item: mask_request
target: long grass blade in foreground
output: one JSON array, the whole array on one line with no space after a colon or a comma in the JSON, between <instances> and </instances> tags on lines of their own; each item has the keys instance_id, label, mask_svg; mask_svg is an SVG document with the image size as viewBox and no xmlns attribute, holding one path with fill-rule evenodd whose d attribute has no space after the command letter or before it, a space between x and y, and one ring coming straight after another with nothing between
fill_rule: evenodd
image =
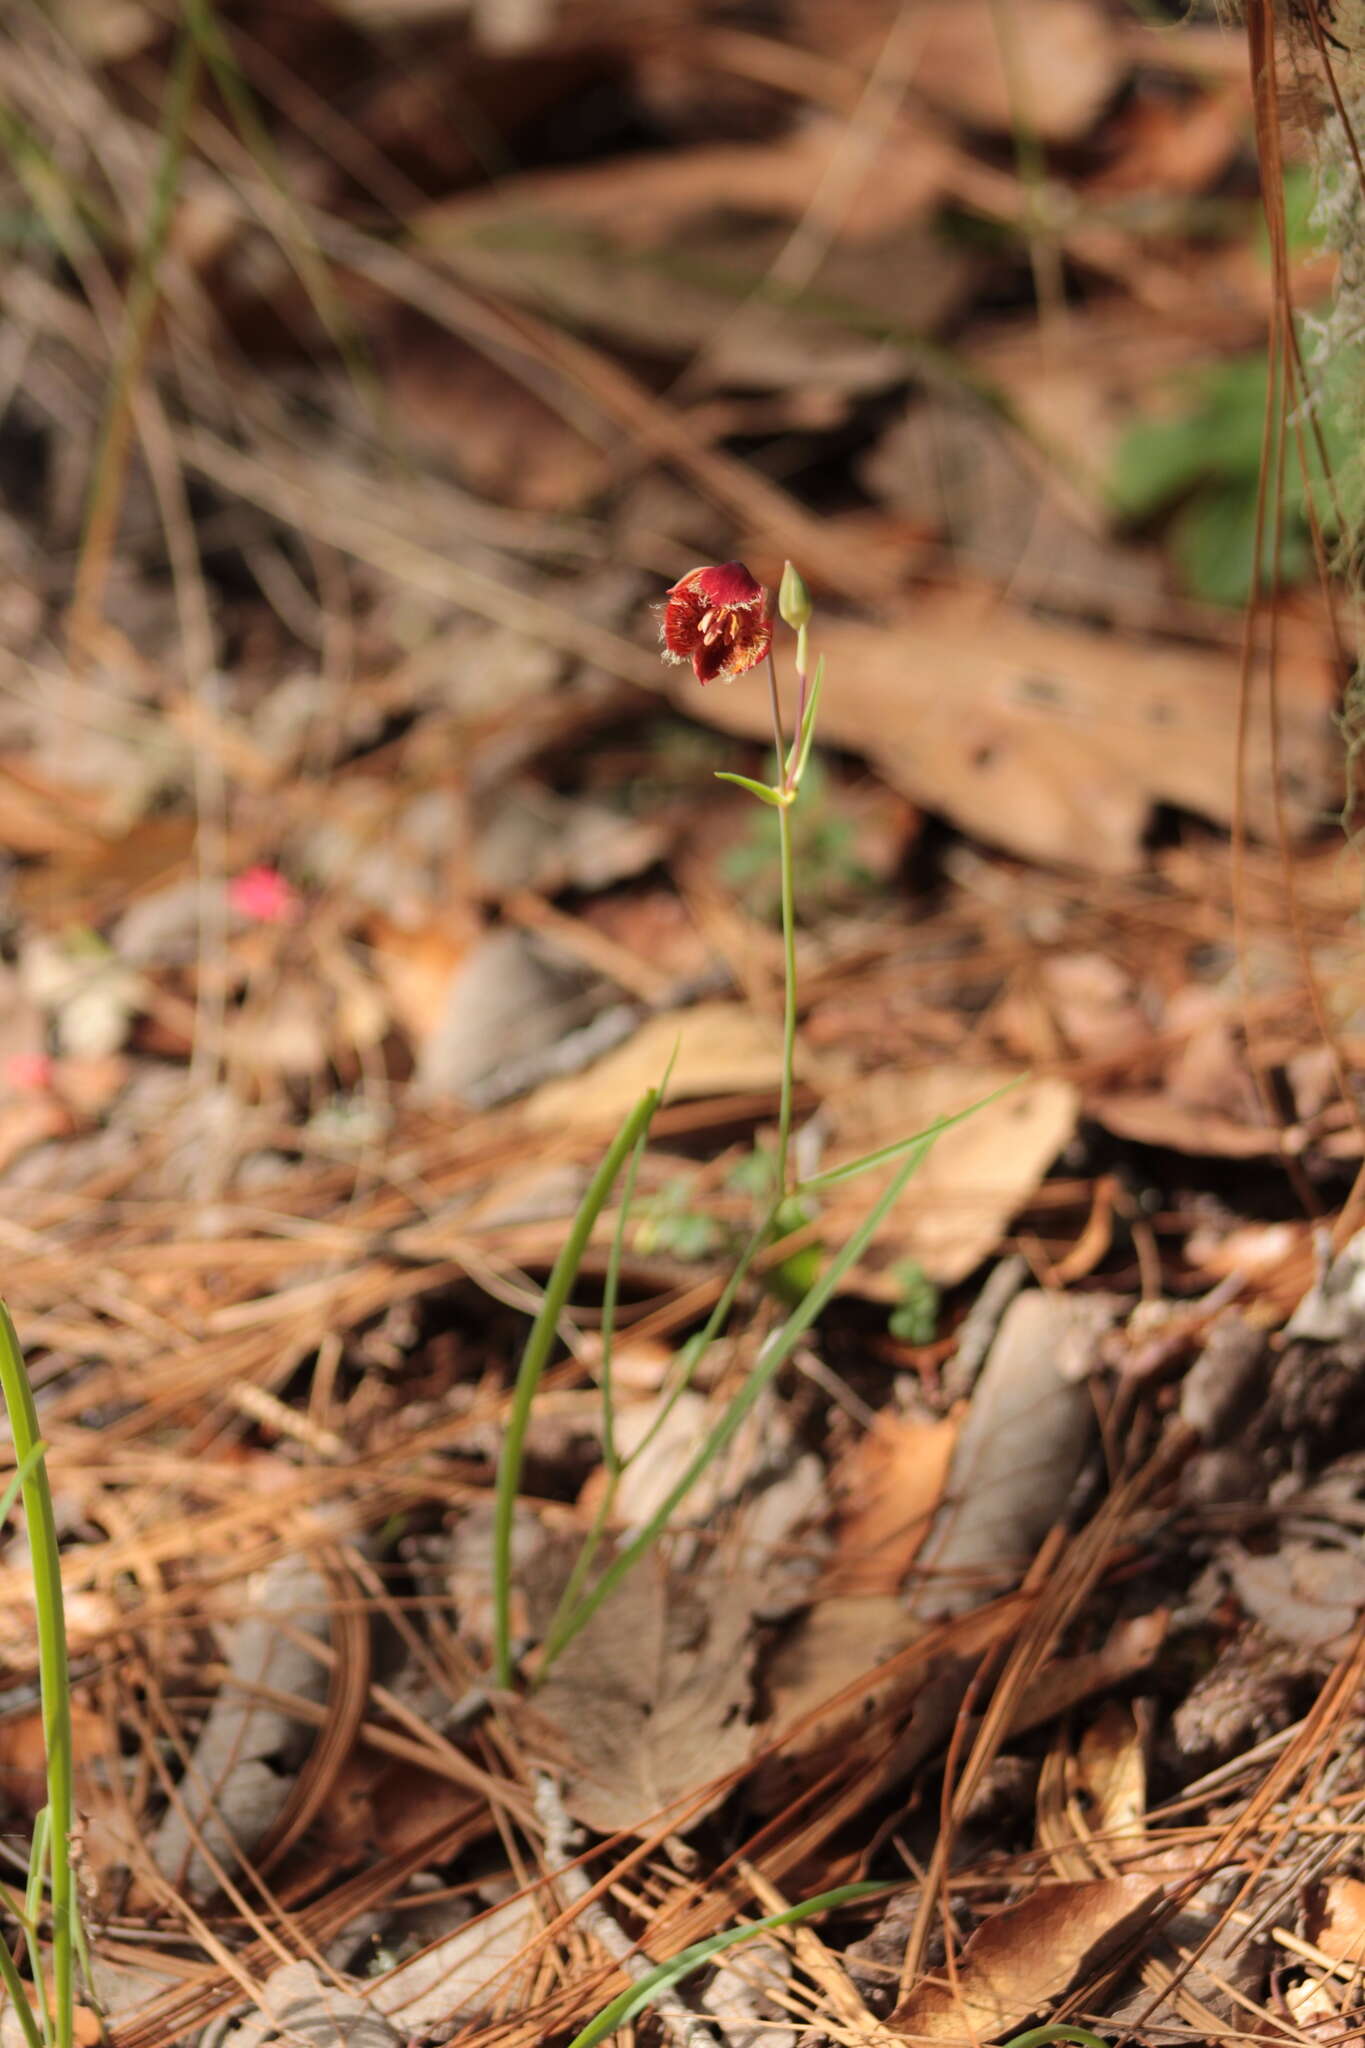
<instances>
[{"instance_id":1,"label":"long grass blade in foreground","mask_svg":"<svg viewBox=\"0 0 1365 2048\"><path fill-rule=\"evenodd\" d=\"M553 1268L519 1366L511 1410L499 1460L495 1494L492 1572L494 1611L494 1676L499 1688L510 1688L514 1677L511 1644L512 1533L525 1440L536 1392L555 1343L559 1319L566 1305L593 1228L621 1168L650 1125L659 1100L658 1090L648 1090L623 1124L590 1183L563 1248Z\"/></svg>"},{"instance_id":2,"label":"long grass blade in foreground","mask_svg":"<svg viewBox=\"0 0 1365 2048\"><path fill-rule=\"evenodd\" d=\"M46 1463L41 1455L37 1414L16 1331L5 1305L0 1301L0 1382L20 1471L28 1473L21 1487L31 1553L38 1641L40 1691L46 1762L51 1870L52 1978L52 2036L56 2048L72 2048L74 2023L74 1899L71 1851L73 1819L73 1750L70 1694L59 1549Z\"/></svg>"},{"instance_id":3,"label":"long grass blade in foreground","mask_svg":"<svg viewBox=\"0 0 1365 2048\"><path fill-rule=\"evenodd\" d=\"M759 1398L833 1296L842 1277L861 1256L933 1143L931 1136L917 1140L877 1202L782 1325L768 1337L753 1368L670 1492L635 1536L625 1545L583 1598L562 1632L557 1648L561 1651L664 1533L674 1512L717 1456L726 1448ZM543 1680L549 1665L543 1656L538 1677Z\"/></svg>"},{"instance_id":4,"label":"long grass blade in foreground","mask_svg":"<svg viewBox=\"0 0 1365 2048\"><path fill-rule=\"evenodd\" d=\"M701 1940L655 1968L611 2002L575 2036L568 2048L592 2048L616 2030L626 2025L663 1993L727 1950L773 1930L799 1924L825 1910L831 1910L855 1900L883 1895L896 1887L884 1884L859 1882L835 1888L773 1914Z\"/></svg>"}]
</instances>

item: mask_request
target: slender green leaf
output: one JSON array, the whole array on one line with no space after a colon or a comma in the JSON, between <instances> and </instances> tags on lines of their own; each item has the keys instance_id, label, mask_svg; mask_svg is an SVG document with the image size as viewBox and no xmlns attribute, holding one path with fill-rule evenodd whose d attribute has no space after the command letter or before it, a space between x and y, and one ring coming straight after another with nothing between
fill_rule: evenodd
<instances>
[{"instance_id":1,"label":"slender green leaf","mask_svg":"<svg viewBox=\"0 0 1365 2048\"><path fill-rule=\"evenodd\" d=\"M634 1197L638 1171L648 1140L648 1128L642 1131L630 1155L609 1259L602 1303L600 1380L603 1465L605 1478L592 1524L582 1543L557 1606L544 1635L543 1665L554 1658L570 1630L573 1610L590 1575L613 1511L623 1469L616 1441L613 1360L616 1309L619 1287L619 1274L626 1228ZM676 1050L659 1093L661 1098L676 1057Z\"/></svg>"},{"instance_id":2,"label":"slender green leaf","mask_svg":"<svg viewBox=\"0 0 1365 2048\"><path fill-rule=\"evenodd\" d=\"M893 1162L912 1148L932 1140L946 1130L970 1117L1022 1084L1028 1076L1019 1074L997 1089L958 1112L945 1116L919 1132L801 1181L794 1192L800 1195L821 1192L880 1165Z\"/></svg>"},{"instance_id":3,"label":"slender green leaf","mask_svg":"<svg viewBox=\"0 0 1365 2048\"><path fill-rule=\"evenodd\" d=\"M23 1460L0 1496L0 1526L7 1519L23 1486L44 1455L47 1447L44 1442L38 1441Z\"/></svg>"},{"instance_id":4,"label":"slender green leaf","mask_svg":"<svg viewBox=\"0 0 1365 2048\"><path fill-rule=\"evenodd\" d=\"M45 1459L38 1457L21 1487L31 1556L50 1825L53 2022L56 2048L73 2048L75 1996L75 1921L78 1912L71 1855L71 1836L74 1823L72 1721L59 1544ZM18 1463L24 1465L40 1442L36 1409L16 1331L4 1303L0 1301L0 1383Z\"/></svg>"},{"instance_id":5,"label":"slender green leaf","mask_svg":"<svg viewBox=\"0 0 1365 2048\"><path fill-rule=\"evenodd\" d=\"M817 1914L857 1900L884 1895L896 1887L873 1883L853 1883L831 1890L756 1921L732 1928L691 1945L670 1960L658 1965L610 2003L574 2037L568 2048L592 2048L647 2009L663 1991L668 1990L723 1952L773 1930L800 1924Z\"/></svg>"},{"instance_id":6,"label":"slender green leaf","mask_svg":"<svg viewBox=\"0 0 1365 2048\"><path fill-rule=\"evenodd\" d=\"M650 1089L630 1112L594 1175L552 1272L522 1355L498 1467L495 1495L492 1569L494 1610L494 1659L496 1683L505 1689L512 1684L511 1621L512 1531L525 1439L539 1382L554 1346L559 1319L565 1307L595 1223L626 1158L649 1127L659 1099L657 1090Z\"/></svg>"},{"instance_id":7,"label":"slender green leaf","mask_svg":"<svg viewBox=\"0 0 1365 2048\"><path fill-rule=\"evenodd\" d=\"M14 2010L26 2042L26 2048L43 2048L43 2036L22 1980L5 1940L0 1939L0 1980ZM23 1915L16 1910L17 1902L12 1901L5 1887L0 1886L0 1893L22 1927L25 1926Z\"/></svg>"},{"instance_id":8,"label":"slender green leaf","mask_svg":"<svg viewBox=\"0 0 1365 2048\"><path fill-rule=\"evenodd\" d=\"M30 1856L21 1924L28 1954L41 2034L45 2043L52 2043L55 2038L51 2008L39 1934L39 1924L43 1903L50 1843L50 1806L46 1805L35 1814L30 1847Z\"/></svg>"},{"instance_id":9,"label":"slender green leaf","mask_svg":"<svg viewBox=\"0 0 1365 2048\"><path fill-rule=\"evenodd\" d=\"M667 1496L584 1597L574 1615L571 1635L576 1634L662 1535L677 1508L716 1458L725 1450L764 1391L832 1297L845 1272L858 1261L933 1142L933 1133L918 1140L866 1217L783 1324L768 1338L751 1372Z\"/></svg>"},{"instance_id":10,"label":"slender green leaf","mask_svg":"<svg viewBox=\"0 0 1365 2048\"><path fill-rule=\"evenodd\" d=\"M747 791L769 806L784 808L784 797L771 786L749 777L729 771L713 771L715 779L732 784Z\"/></svg>"},{"instance_id":11,"label":"slender green leaf","mask_svg":"<svg viewBox=\"0 0 1365 2048\"><path fill-rule=\"evenodd\" d=\"M1013 2037L1005 2044L1005 2048L1045 2048L1045 2044L1065 2042L1079 2044L1079 2048L1109 2048L1102 2038L1087 2029L1067 2023L1054 2023L1040 2026Z\"/></svg>"},{"instance_id":12,"label":"slender green leaf","mask_svg":"<svg viewBox=\"0 0 1365 2048\"><path fill-rule=\"evenodd\" d=\"M789 770L789 779L794 786L799 786L805 772L813 746L819 703L824 681L825 662L822 654L818 659L812 684L803 716L801 729L794 744L797 751L794 764Z\"/></svg>"}]
</instances>

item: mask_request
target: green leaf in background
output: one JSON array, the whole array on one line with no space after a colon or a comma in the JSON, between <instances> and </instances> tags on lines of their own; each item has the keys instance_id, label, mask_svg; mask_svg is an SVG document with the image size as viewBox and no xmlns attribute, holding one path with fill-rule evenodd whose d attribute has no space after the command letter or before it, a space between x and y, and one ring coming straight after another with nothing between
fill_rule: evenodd
<instances>
[{"instance_id":1,"label":"green leaf in background","mask_svg":"<svg viewBox=\"0 0 1365 2048\"><path fill-rule=\"evenodd\" d=\"M1234 607L1245 603L1253 588L1254 541L1268 375L1265 355L1238 358L1180 381L1186 402L1178 412L1135 422L1119 445L1109 486L1118 513L1136 523L1173 513L1169 536L1180 579L1190 594L1206 602ZM1321 524L1328 534L1336 527L1335 503L1322 472L1319 435L1334 476L1344 468L1353 448L1344 393L1351 390L1355 350L1338 354L1314 390L1313 415L1288 422L1282 497L1279 583L1288 587L1307 576L1313 559L1306 501L1311 490ZM1269 588L1274 540L1274 518L1268 515L1261 580ZM1300 458L1300 441L1311 481L1305 485Z\"/></svg>"},{"instance_id":2,"label":"green leaf in background","mask_svg":"<svg viewBox=\"0 0 1365 2048\"><path fill-rule=\"evenodd\" d=\"M888 1319L888 1333L898 1341L916 1345L930 1344L936 1336L940 1303L940 1290L925 1272L918 1260L909 1258L899 1262L892 1270L900 1288L900 1298Z\"/></svg>"},{"instance_id":3,"label":"green leaf in background","mask_svg":"<svg viewBox=\"0 0 1365 2048\"><path fill-rule=\"evenodd\" d=\"M1233 607L1244 604L1252 594L1256 515L1255 495L1234 486L1209 486L1192 496L1176 515L1171 528L1171 539L1184 583L1193 596L1210 603ZM1286 518L1280 545L1279 582L1284 587L1302 580L1311 566L1312 554L1309 532L1302 517ZM1268 525L1263 538L1262 589L1270 589L1273 577L1274 536Z\"/></svg>"}]
</instances>

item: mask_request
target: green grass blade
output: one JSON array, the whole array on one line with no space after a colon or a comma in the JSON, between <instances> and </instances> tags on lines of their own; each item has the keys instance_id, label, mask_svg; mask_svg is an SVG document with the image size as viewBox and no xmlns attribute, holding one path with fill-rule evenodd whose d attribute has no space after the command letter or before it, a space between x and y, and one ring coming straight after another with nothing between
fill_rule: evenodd
<instances>
[{"instance_id":1,"label":"green grass blade","mask_svg":"<svg viewBox=\"0 0 1365 2048\"><path fill-rule=\"evenodd\" d=\"M553 1268L519 1365L511 1410L499 1460L495 1497L492 1570L494 1610L494 1676L499 1687L509 1688L513 1678L510 1619L512 1530L525 1441L537 1388L556 1341L557 1328L596 1221L626 1158L647 1131L660 1098L653 1088L644 1095L622 1125L586 1191L568 1237Z\"/></svg>"},{"instance_id":2,"label":"green grass blade","mask_svg":"<svg viewBox=\"0 0 1365 2048\"><path fill-rule=\"evenodd\" d=\"M767 1340L751 1373L664 1500L628 1545L620 1551L579 1605L566 1641L573 1638L665 1531L672 1516L713 1461L724 1451L761 1395L831 1299L843 1275L859 1259L932 1144L934 1132L917 1139L887 1188L823 1273L784 1322Z\"/></svg>"},{"instance_id":3,"label":"green grass blade","mask_svg":"<svg viewBox=\"0 0 1365 2048\"><path fill-rule=\"evenodd\" d=\"M34 1445L28 1456L24 1458L0 1497L0 1526L6 1521L24 1484L45 1453L47 1446L41 1441Z\"/></svg>"},{"instance_id":4,"label":"green grass blade","mask_svg":"<svg viewBox=\"0 0 1365 2048\"><path fill-rule=\"evenodd\" d=\"M613 1510L622 1470L615 1435L615 1410L612 1366L620 1266L637 1177L649 1134L643 1130L629 1158L604 1286L601 1333L600 1388L602 1399L603 1467L606 1479L593 1521L576 1558L567 1583L544 1636L545 1655L551 1659L557 1652L558 1642L589 1577Z\"/></svg>"},{"instance_id":5,"label":"green grass blade","mask_svg":"<svg viewBox=\"0 0 1365 2048\"><path fill-rule=\"evenodd\" d=\"M662 1991L668 1990L723 1952L776 1929L800 1924L822 1911L831 1910L855 1900L884 1895L896 1887L873 1883L853 1883L831 1890L756 1921L733 1928L693 1944L668 1961L658 1965L610 2003L574 2037L568 2048L591 2048L628 2023L649 2006Z\"/></svg>"},{"instance_id":6,"label":"green grass blade","mask_svg":"<svg viewBox=\"0 0 1365 2048\"><path fill-rule=\"evenodd\" d=\"M825 662L822 654L818 659L812 685L802 719L801 729L793 743L792 756L788 765L788 780L794 787L799 785L804 776L813 746L819 704L824 682Z\"/></svg>"},{"instance_id":7,"label":"green grass blade","mask_svg":"<svg viewBox=\"0 0 1365 2048\"><path fill-rule=\"evenodd\" d=\"M741 788L769 806L782 808L785 801L781 794L771 786L748 776L730 771L713 771L714 778Z\"/></svg>"},{"instance_id":8,"label":"green grass blade","mask_svg":"<svg viewBox=\"0 0 1365 2048\"><path fill-rule=\"evenodd\" d=\"M74 1816L72 1723L59 1546L45 1459L38 1456L22 1488L32 1562L50 1825L53 1992L56 2048L72 2048L74 2021L74 1889L70 1847ZM9 1416L17 1461L22 1468L40 1444L36 1409L14 1326L4 1305L0 1301L0 1388Z\"/></svg>"},{"instance_id":9,"label":"green grass blade","mask_svg":"<svg viewBox=\"0 0 1365 2048\"><path fill-rule=\"evenodd\" d=\"M1028 1076L1019 1075L960 1111L939 1119L919 1132L799 1182L794 1190L797 1195L819 1193L883 1164L892 1163L914 1147L934 1139L948 1129L974 1115L1020 1085Z\"/></svg>"},{"instance_id":10,"label":"green grass blade","mask_svg":"<svg viewBox=\"0 0 1365 2048\"><path fill-rule=\"evenodd\" d=\"M1079 2048L1109 2048L1102 2038L1087 2029L1064 2022L1039 2026L1013 2037L1005 2044L1005 2048L1045 2048L1045 2044L1065 2042L1079 2044Z\"/></svg>"},{"instance_id":11,"label":"green grass blade","mask_svg":"<svg viewBox=\"0 0 1365 2048\"><path fill-rule=\"evenodd\" d=\"M24 1985L6 1942L0 1939L0 1982L12 2005L25 2038L26 2048L44 2048L42 2034ZM10 1897L6 1888L0 1886L0 1893L28 1938L24 1917Z\"/></svg>"},{"instance_id":12,"label":"green grass blade","mask_svg":"<svg viewBox=\"0 0 1365 2048\"><path fill-rule=\"evenodd\" d=\"M28 1953L39 2027L44 2043L51 2044L54 2039L53 2021L39 1933L39 1923L43 1905L50 1837L50 1808L44 1805L35 1816L31 1841L29 1868L27 1874L24 1908L20 1920Z\"/></svg>"}]
</instances>

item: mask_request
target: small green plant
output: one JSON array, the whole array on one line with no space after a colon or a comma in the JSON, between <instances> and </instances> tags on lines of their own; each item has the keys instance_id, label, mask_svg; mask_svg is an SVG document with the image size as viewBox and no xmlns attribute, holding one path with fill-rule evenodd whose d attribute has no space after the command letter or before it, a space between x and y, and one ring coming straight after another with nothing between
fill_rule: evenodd
<instances>
[{"instance_id":1,"label":"small green plant","mask_svg":"<svg viewBox=\"0 0 1365 2048\"><path fill-rule=\"evenodd\" d=\"M794 821L794 855L802 877L803 898L810 910L822 909L873 889L875 877L858 854L856 824L839 806L836 793L818 760L812 759L805 779L802 805ZM769 816L755 816L746 835L727 850L720 864L724 879L766 918L780 913L780 897L765 881L772 872L777 829Z\"/></svg>"},{"instance_id":2,"label":"small green plant","mask_svg":"<svg viewBox=\"0 0 1365 2048\"><path fill-rule=\"evenodd\" d=\"M914 1345L924 1345L932 1342L936 1334L940 1304L940 1290L925 1272L918 1260L908 1259L898 1263L892 1270L901 1294L888 1319L888 1333L898 1341Z\"/></svg>"},{"instance_id":3,"label":"small green plant","mask_svg":"<svg viewBox=\"0 0 1365 2048\"><path fill-rule=\"evenodd\" d=\"M760 1345L752 1367L662 1502L594 1576L626 1465L616 1444L612 1356L620 1266L637 1171L666 1082L646 1092L623 1123L586 1192L547 1285L518 1369L496 1480L492 1566L495 1682L508 1689L516 1676L511 1632L512 1536L525 1440L534 1402L584 1251L619 1178L624 1177L603 1297L600 1378L605 1482L595 1517L540 1649L540 1678L667 1529L676 1511L727 1445L828 1305L845 1274L858 1262L939 1132L972 1112L968 1110L833 1169L795 1181L791 1172L797 985L794 810L809 769L823 678L823 662L810 673L807 642L811 605L804 586L789 563L779 596L780 616L796 633L797 706L790 741L784 728L766 593L739 562L693 571L669 591L663 626L666 650L673 659L690 661L700 683L732 679L766 662L777 769L771 784L727 771L714 771L777 814L784 971L783 1050L777 1132L772 1151L757 1149L738 1169L756 1196L757 1220L738 1250L731 1271L705 1325L679 1349L649 1434L631 1455L640 1458L691 1381L711 1345L725 1331L734 1305L760 1254L813 1217L812 1203L824 1190L881 1165L892 1169L888 1183L846 1242L828 1258L818 1245L792 1253L773 1274L773 1295L786 1312Z\"/></svg>"},{"instance_id":4,"label":"small green plant","mask_svg":"<svg viewBox=\"0 0 1365 2048\"><path fill-rule=\"evenodd\" d=\"M1121 440L1110 485L1116 510L1136 524L1167 516L1175 563L1190 594L1207 602L1235 607L1245 603L1256 586L1256 526L1269 372L1264 354L1233 360L1183 379L1178 388L1181 403L1167 416L1137 421ZM1309 496L1321 528L1330 530L1334 518L1331 497L1325 487L1312 422L1303 420L1301 436L1289 425L1279 527L1279 582L1290 586L1310 573L1313 552ZM1330 384L1317 405L1317 424L1332 471L1338 469L1348 451L1348 438ZM1270 588L1275 564L1277 520L1268 514L1263 523L1260 587ZM1305 484L1299 457L1300 438L1312 480Z\"/></svg>"},{"instance_id":5,"label":"small green plant","mask_svg":"<svg viewBox=\"0 0 1365 2048\"><path fill-rule=\"evenodd\" d=\"M31 1553L48 1801L35 1820L25 1898L22 1903L0 1886L0 1899L21 1929L30 1960L36 2015L7 1945L0 1940L0 1977L30 2048L72 2048L75 2004L75 1951L80 1938L71 1855L74 1768L70 1689L59 1552L55 1518L34 1400L15 1327L4 1304L0 1301L0 1386L9 1420L17 1468L0 1501L0 1521L6 1519L17 1498L22 1497ZM50 1992L39 1939L46 1894L51 1942Z\"/></svg>"},{"instance_id":6,"label":"small green plant","mask_svg":"<svg viewBox=\"0 0 1365 2048\"><path fill-rule=\"evenodd\" d=\"M727 1233L719 1220L704 1210L694 1206L692 1178L680 1177L665 1183L654 1195L639 1202L632 1246L640 1255L663 1254L689 1263L713 1257L723 1249Z\"/></svg>"}]
</instances>

